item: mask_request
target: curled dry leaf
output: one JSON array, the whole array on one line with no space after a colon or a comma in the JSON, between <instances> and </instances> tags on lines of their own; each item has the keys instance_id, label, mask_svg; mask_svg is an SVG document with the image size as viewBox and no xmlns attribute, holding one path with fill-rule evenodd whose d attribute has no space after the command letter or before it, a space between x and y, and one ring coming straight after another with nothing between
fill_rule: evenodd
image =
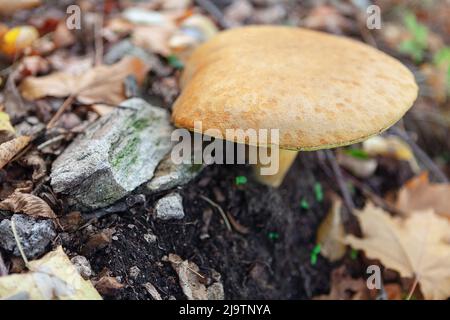
<instances>
[{"instance_id":1,"label":"curled dry leaf","mask_svg":"<svg viewBox=\"0 0 450 320\"><path fill-rule=\"evenodd\" d=\"M345 231L341 216L342 201L336 196L333 199L333 203L331 208L329 212L325 218L320 225L318 229L316 242L321 245L321 254L332 262L336 261L342 258L345 254L346 250L346 246L343 241L345 237Z\"/></svg>"},{"instance_id":2,"label":"curled dry leaf","mask_svg":"<svg viewBox=\"0 0 450 320\"><path fill-rule=\"evenodd\" d=\"M425 172L420 175L411 179L399 190L395 206L401 211L407 213L419 210L433 209L438 214L444 216L450 219L450 184L444 184L430 183L428 173Z\"/></svg>"},{"instance_id":3,"label":"curled dry leaf","mask_svg":"<svg viewBox=\"0 0 450 320\"><path fill-rule=\"evenodd\" d=\"M117 63L109 66L104 65L95 67L81 74L74 74L61 72L57 72L43 77L29 77L24 80L20 86L20 90L22 94L26 99L31 100L39 99L47 96L60 97L75 96L78 101L84 104L104 103L112 105L117 105L125 99L124 84L125 79L129 76L134 76L140 85L144 80L149 68L143 61L136 57L127 56Z\"/></svg>"},{"instance_id":4,"label":"curled dry leaf","mask_svg":"<svg viewBox=\"0 0 450 320\"><path fill-rule=\"evenodd\" d=\"M112 296L117 293L116 292L124 287L124 285L119 282L115 277L107 276L103 276L96 282L95 283L95 288L103 295L108 296Z\"/></svg>"},{"instance_id":5,"label":"curled dry leaf","mask_svg":"<svg viewBox=\"0 0 450 320\"><path fill-rule=\"evenodd\" d=\"M16 191L4 200L0 202L0 209L10 211L16 213L23 213L30 216L35 217L48 218L55 219L56 215L46 202L40 198L34 195Z\"/></svg>"},{"instance_id":6,"label":"curled dry leaf","mask_svg":"<svg viewBox=\"0 0 450 320\"><path fill-rule=\"evenodd\" d=\"M398 271L402 277L418 279L423 294L426 299L447 299L450 295L450 243L448 238L450 233L450 222L446 219L439 216L432 210L413 213L405 219L392 217L387 213L369 203L364 209L357 214L363 233L364 238L358 238L352 235L346 236L346 243L356 249L363 250L369 258L380 260L385 267Z\"/></svg>"},{"instance_id":7,"label":"curled dry leaf","mask_svg":"<svg viewBox=\"0 0 450 320\"><path fill-rule=\"evenodd\" d=\"M199 269L196 264L187 260L183 260L177 255L170 253L167 259L171 264L173 268L178 274L180 285L188 300L208 300L223 299L223 287L220 282L216 282L208 287L204 284L207 279L199 273ZM220 294L220 287L222 288L222 292Z\"/></svg>"},{"instance_id":8,"label":"curled dry leaf","mask_svg":"<svg viewBox=\"0 0 450 320\"><path fill-rule=\"evenodd\" d=\"M29 166L33 168L33 172L32 177L33 181L36 181L42 178L46 175L47 171L46 163L45 162L43 158L36 153L30 153L26 155L22 161L24 165Z\"/></svg>"},{"instance_id":9,"label":"curled dry leaf","mask_svg":"<svg viewBox=\"0 0 450 320\"><path fill-rule=\"evenodd\" d=\"M42 258L29 263L30 272L21 274L16 274L0 277L0 298L7 298L21 293L25 293L27 298L33 300L101 300L101 297L92 285L90 281L87 281L82 278L61 247L47 254Z\"/></svg>"},{"instance_id":10,"label":"curled dry leaf","mask_svg":"<svg viewBox=\"0 0 450 320\"><path fill-rule=\"evenodd\" d=\"M27 136L21 136L6 142L0 144L0 169L2 168L12 159L24 148L27 146L31 139Z\"/></svg>"}]
</instances>

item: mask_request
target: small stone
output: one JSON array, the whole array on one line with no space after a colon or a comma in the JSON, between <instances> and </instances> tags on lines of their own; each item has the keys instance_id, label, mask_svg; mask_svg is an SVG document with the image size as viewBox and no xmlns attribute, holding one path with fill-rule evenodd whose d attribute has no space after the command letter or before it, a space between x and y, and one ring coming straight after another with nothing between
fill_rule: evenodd
<instances>
[{"instance_id":1,"label":"small stone","mask_svg":"<svg viewBox=\"0 0 450 320\"><path fill-rule=\"evenodd\" d=\"M169 153L158 166L156 170L153 178L145 185L146 191L142 191L145 193L146 192L154 193L168 190L178 186L185 185L197 176L201 171L205 167L201 164L175 164L172 160Z\"/></svg>"},{"instance_id":2,"label":"small stone","mask_svg":"<svg viewBox=\"0 0 450 320\"><path fill-rule=\"evenodd\" d=\"M51 175L51 183L53 190L66 196L70 206L83 211L88 211L108 206L128 195L139 186L152 178L156 168L161 161L171 150L172 144L170 137L173 130L168 112L164 109L153 106L138 98L134 98L124 102L112 112L103 116L87 128L85 133L77 137L53 163Z\"/></svg>"},{"instance_id":3,"label":"small stone","mask_svg":"<svg viewBox=\"0 0 450 320\"><path fill-rule=\"evenodd\" d=\"M137 278L141 272L141 270L136 266L134 266L130 268L129 272L129 276L132 278Z\"/></svg>"},{"instance_id":4,"label":"small stone","mask_svg":"<svg viewBox=\"0 0 450 320\"><path fill-rule=\"evenodd\" d=\"M144 235L144 240L148 242L149 243L155 243L157 239L156 235L149 233L145 234Z\"/></svg>"},{"instance_id":5,"label":"small stone","mask_svg":"<svg viewBox=\"0 0 450 320\"><path fill-rule=\"evenodd\" d=\"M87 280L88 279L92 276L92 271L91 266L89 262L86 257L78 255L79 256L74 256L71 260L72 263L83 278Z\"/></svg>"},{"instance_id":6,"label":"small stone","mask_svg":"<svg viewBox=\"0 0 450 320\"><path fill-rule=\"evenodd\" d=\"M45 253L47 247L56 235L54 224L51 220L36 220L29 216L19 214L15 214L9 219L4 219L0 224L0 247L8 251L12 251L15 256L20 256L20 252L15 239L14 236L11 225L11 220L14 221L15 228L20 239L20 243L27 258L32 259L37 257Z\"/></svg>"},{"instance_id":7,"label":"small stone","mask_svg":"<svg viewBox=\"0 0 450 320\"><path fill-rule=\"evenodd\" d=\"M172 193L158 200L155 207L156 215L157 218L163 220L176 219L180 219L184 218L184 211L183 207L182 198L180 194L176 193Z\"/></svg>"},{"instance_id":8,"label":"small stone","mask_svg":"<svg viewBox=\"0 0 450 320\"><path fill-rule=\"evenodd\" d=\"M94 285L95 287L99 293L105 296L114 296L117 292L117 291L121 289L125 286L117 280L117 278L109 276L102 276Z\"/></svg>"}]
</instances>

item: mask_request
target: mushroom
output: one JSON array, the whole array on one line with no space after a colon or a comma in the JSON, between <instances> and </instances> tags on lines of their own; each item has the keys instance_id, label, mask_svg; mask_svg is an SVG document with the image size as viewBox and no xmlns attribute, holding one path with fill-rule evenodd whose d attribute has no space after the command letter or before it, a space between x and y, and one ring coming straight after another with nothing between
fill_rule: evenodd
<instances>
[{"instance_id":1,"label":"mushroom","mask_svg":"<svg viewBox=\"0 0 450 320\"><path fill-rule=\"evenodd\" d=\"M173 121L176 126L195 131L194 122L201 121L203 132L213 128L224 136L227 128L254 129L279 129L279 171L274 175L262 175L255 169L255 173L259 181L276 187L281 184L298 151L307 151L345 146L362 141L385 130L397 122L413 104L418 95L418 88L411 72L397 60L374 48L351 39L300 28L277 26L249 26L221 32L195 50L187 62L181 80L182 91L173 108Z\"/></svg>"}]
</instances>

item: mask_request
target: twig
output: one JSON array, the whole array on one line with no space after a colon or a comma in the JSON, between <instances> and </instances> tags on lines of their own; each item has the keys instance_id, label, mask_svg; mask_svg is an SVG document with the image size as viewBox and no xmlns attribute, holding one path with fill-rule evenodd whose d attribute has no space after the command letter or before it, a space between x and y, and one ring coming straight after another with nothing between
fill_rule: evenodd
<instances>
[{"instance_id":1,"label":"twig","mask_svg":"<svg viewBox=\"0 0 450 320\"><path fill-rule=\"evenodd\" d=\"M24 260L25 264L26 267L29 268L29 262L24 252L22 245L21 245L19 236L15 227L15 223L13 218L11 218L11 227L14 237L15 241L23 260Z\"/></svg>"},{"instance_id":2,"label":"twig","mask_svg":"<svg viewBox=\"0 0 450 320\"><path fill-rule=\"evenodd\" d=\"M434 162L412 139L407 132L397 127L393 127L389 130L394 134L401 138L409 145L416 156L419 160L434 176L438 182L444 183L448 183L448 179L441 169L437 166Z\"/></svg>"},{"instance_id":3,"label":"twig","mask_svg":"<svg viewBox=\"0 0 450 320\"><path fill-rule=\"evenodd\" d=\"M3 276L7 275L8 273L8 269L5 264L1 253L0 251L0 277Z\"/></svg>"},{"instance_id":4,"label":"twig","mask_svg":"<svg viewBox=\"0 0 450 320\"><path fill-rule=\"evenodd\" d=\"M216 203L214 202L210 199L205 196L201 195L200 196L200 197L214 207L217 208L223 219L228 230L232 232L232 228L228 219L222 208Z\"/></svg>"},{"instance_id":5,"label":"twig","mask_svg":"<svg viewBox=\"0 0 450 320\"><path fill-rule=\"evenodd\" d=\"M410 300L412 297L412 296L414 293L419 281L418 276L415 276L414 282L410 290L406 299L406 300Z\"/></svg>"},{"instance_id":6,"label":"twig","mask_svg":"<svg viewBox=\"0 0 450 320\"><path fill-rule=\"evenodd\" d=\"M67 98L61 106L48 123L46 127L48 129L49 129L53 128L55 124L66 110L70 107L75 98L75 97L74 93Z\"/></svg>"},{"instance_id":7,"label":"twig","mask_svg":"<svg viewBox=\"0 0 450 320\"><path fill-rule=\"evenodd\" d=\"M350 213L353 213L355 206L352 199L347 187L347 185L345 179L339 166L334 155L333 151L329 150L325 150L325 153L328 160L334 173L339 188L344 201L344 203ZM345 221L349 221L349 217L345 215L344 220Z\"/></svg>"},{"instance_id":8,"label":"twig","mask_svg":"<svg viewBox=\"0 0 450 320\"><path fill-rule=\"evenodd\" d=\"M37 149L40 150L41 150L51 145L64 139L65 137L66 136L62 134L48 140L37 146Z\"/></svg>"},{"instance_id":9,"label":"twig","mask_svg":"<svg viewBox=\"0 0 450 320\"><path fill-rule=\"evenodd\" d=\"M94 25L94 41L95 61L95 65L97 66L102 64L103 62L103 57L104 49L103 42L102 33L104 18L104 1L101 1L102 5L102 10L100 14L97 18Z\"/></svg>"},{"instance_id":10,"label":"twig","mask_svg":"<svg viewBox=\"0 0 450 320\"><path fill-rule=\"evenodd\" d=\"M195 0L195 2L212 16L216 19L221 28L226 29L230 28L230 24L226 19L219 8L211 1L209 0Z\"/></svg>"}]
</instances>

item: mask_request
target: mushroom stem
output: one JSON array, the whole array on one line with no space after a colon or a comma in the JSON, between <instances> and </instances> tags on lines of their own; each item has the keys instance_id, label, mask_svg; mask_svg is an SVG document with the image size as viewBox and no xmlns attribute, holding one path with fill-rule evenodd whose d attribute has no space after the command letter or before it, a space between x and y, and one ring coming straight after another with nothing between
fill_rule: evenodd
<instances>
[{"instance_id":1,"label":"mushroom stem","mask_svg":"<svg viewBox=\"0 0 450 320\"><path fill-rule=\"evenodd\" d=\"M258 162L253 168L255 178L261 183L277 188L281 185L283 181L285 176L289 170L292 164L296 158L298 151L278 149L278 160L279 164L278 169L275 174L267 175L262 174L262 169L266 168L271 165L263 164L260 162L260 158L258 158ZM272 149L270 149L266 152L271 156Z\"/></svg>"}]
</instances>

